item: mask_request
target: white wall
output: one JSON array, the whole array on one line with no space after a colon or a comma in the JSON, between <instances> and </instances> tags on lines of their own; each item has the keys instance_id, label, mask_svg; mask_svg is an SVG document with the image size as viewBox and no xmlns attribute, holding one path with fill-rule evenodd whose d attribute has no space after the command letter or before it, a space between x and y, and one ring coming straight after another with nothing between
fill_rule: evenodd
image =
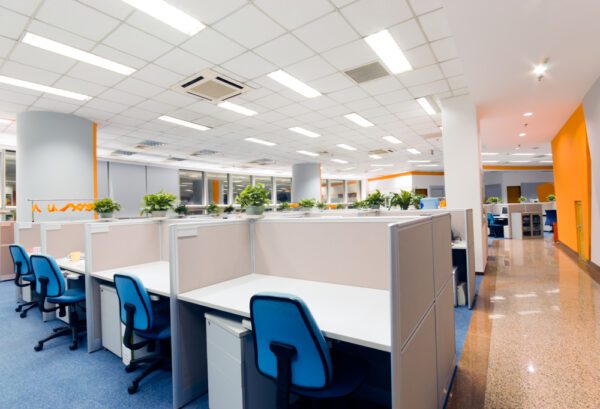
<instances>
[{"instance_id":1,"label":"white wall","mask_svg":"<svg viewBox=\"0 0 600 409\"><path fill-rule=\"evenodd\" d=\"M503 202L507 202L507 186L520 186L524 183L534 183L539 184L550 183L554 183L553 171L484 171L484 181L485 185L500 184L502 188L502 196L501 198ZM537 198L544 202L546 198ZM529 199L533 199L533 197L529 197Z\"/></svg>"},{"instance_id":2,"label":"white wall","mask_svg":"<svg viewBox=\"0 0 600 409\"><path fill-rule=\"evenodd\" d=\"M583 103L591 162L591 224L591 261L600 266L600 78L591 88L583 99Z\"/></svg>"},{"instance_id":3,"label":"white wall","mask_svg":"<svg viewBox=\"0 0 600 409\"><path fill-rule=\"evenodd\" d=\"M413 176L411 175L398 176L400 177L368 181L367 194L373 193L378 189L384 194L393 193L397 193L401 190L413 190Z\"/></svg>"},{"instance_id":4,"label":"white wall","mask_svg":"<svg viewBox=\"0 0 600 409\"><path fill-rule=\"evenodd\" d=\"M315 199L320 202L321 198L321 165L318 163L299 163L292 166L292 202L296 203L301 200L306 199Z\"/></svg>"}]
</instances>

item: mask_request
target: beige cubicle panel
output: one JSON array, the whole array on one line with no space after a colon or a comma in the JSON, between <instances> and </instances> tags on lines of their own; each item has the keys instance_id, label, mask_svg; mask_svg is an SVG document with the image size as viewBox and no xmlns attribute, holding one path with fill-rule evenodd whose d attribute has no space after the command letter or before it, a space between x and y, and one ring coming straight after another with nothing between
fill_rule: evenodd
<instances>
[{"instance_id":1,"label":"beige cubicle panel","mask_svg":"<svg viewBox=\"0 0 600 409\"><path fill-rule=\"evenodd\" d=\"M40 223L22 222L15 222L14 225L14 237L15 243L19 244L25 248L29 253L32 249L41 247Z\"/></svg>"},{"instance_id":2,"label":"beige cubicle panel","mask_svg":"<svg viewBox=\"0 0 600 409\"><path fill-rule=\"evenodd\" d=\"M0 281L10 280L14 278L14 269L9 249L9 246L15 242L14 237L14 222L10 221L0 222Z\"/></svg>"},{"instance_id":3,"label":"beige cubicle panel","mask_svg":"<svg viewBox=\"0 0 600 409\"><path fill-rule=\"evenodd\" d=\"M60 258L65 257L72 252L84 252L85 248L85 222L48 222L46 223L40 223L41 231L41 245L42 253L50 255L55 258Z\"/></svg>"}]
</instances>

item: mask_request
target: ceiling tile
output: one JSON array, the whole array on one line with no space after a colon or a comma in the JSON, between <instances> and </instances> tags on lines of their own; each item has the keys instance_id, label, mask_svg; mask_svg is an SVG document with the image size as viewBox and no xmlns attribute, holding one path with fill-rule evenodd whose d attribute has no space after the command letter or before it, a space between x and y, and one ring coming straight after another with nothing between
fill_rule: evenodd
<instances>
[{"instance_id":1,"label":"ceiling tile","mask_svg":"<svg viewBox=\"0 0 600 409\"><path fill-rule=\"evenodd\" d=\"M462 74L463 72L461 61L458 59L454 59L446 61L445 61L440 64L443 72L446 77L454 76Z\"/></svg>"},{"instance_id":2,"label":"ceiling tile","mask_svg":"<svg viewBox=\"0 0 600 409\"><path fill-rule=\"evenodd\" d=\"M414 12L418 15L426 13L430 11L438 9L443 7L443 0L409 0Z\"/></svg>"},{"instance_id":3,"label":"ceiling tile","mask_svg":"<svg viewBox=\"0 0 600 409\"><path fill-rule=\"evenodd\" d=\"M77 63L68 73L69 76L80 79L107 86L112 86L124 79L124 76L98 67L83 63Z\"/></svg>"},{"instance_id":4,"label":"ceiling tile","mask_svg":"<svg viewBox=\"0 0 600 409\"><path fill-rule=\"evenodd\" d=\"M35 102L39 98L39 94L26 94L19 91L19 89L15 88L9 89L8 87L0 89L0 101L15 103L25 105L29 105Z\"/></svg>"},{"instance_id":5,"label":"ceiling tile","mask_svg":"<svg viewBox=\"0 0 600 409\"><path fill-rule=\"evenodd\" d=\"M108 36L103 42L112 47L148 61L155 59L173 47L165 42L128 25L123 24L119 27Z\"/></svg>"},{"instance_id":6,"label":"ceiling tile","mask_svg":"<svg viewBox=\"0 0 600 409\"><path fill-rule=\"evenodd\" d=\"M186 76L197 74L206 69L212 67L212 64L198 57L178 48L174 48L169 52L157 59L155 63L160 66Z\"/></svg>"},{"instance_id":7,"label":"ceiling tile","mask_svg":"<svg viewBox=\"0 0 600 409\"><path fill-rule=\"evenodd\" d=\"M106 87L87 81L82 80L66 76L62 76L54 85L54 86L76 92L91 96L94 96L98 95L106 90Z\"/></svg>"},{"instance_id":8,"label":"ceiling tile","mask_svg":"<svg viewBox=\"0 0 600 409\"><path fill-rule=\"evenodd\" d=\"M189 36L162 22L140 11L136 11L125 21L130 25L156 37L160 38L160 39L175 45L179 44L189 39Z\"/></svg>"},{"instance_id":9,"label":"ceiling tile","mask_svg":"<svg viewBox=\"0 0 600 409\"><path fill-rule=\"evenodd\" d=\"M435 64L436 60L428 45L423 45L404 52L411 65L414 69L420 68L428 65Z\"/></svg>"},{"instance_id":10,"label":"ceiling tile","mask_svg":"<svg viewBox=\"0 0 600 409\"><path fill-rule=\"evenodd\" d=\"M76 111L79 107L79 105L53 99L41 97L31 106L35 110L50 110L54 112L69 113Z\"/></svg>"},{"instance_id":11,"label":"ceiling tile","mask_svg":"<svg viewBox=\"0 0 600 409\"><path fill-rule=\"evenodd\" d=\"M35 10L38 6L41 0L17 0L19 1L11 0L0 0L0 6L17 12L26 15L31 15Z\"/></svg>"},{"instance_id":12,"label":"ceiling tile","mask_svg":"<svg viewBox=\"0 0 600 409\"><path fill-rule=\"evenodd\" d=\"M346 70L355 68L378 60L378 58L372 50L363 39L360 39L323 53L323 57L339 70Z\"/></svg>"},{"instance_id":13,"label":"ceiling tile","mask_svg":"<svg viewBox=\"0 0 600 409\"><path fill-rule=\"evenodd\" d=\"M135 105L145 100L145 98L140 96L118 90L119 89L109 89L100 95L99 97L105 100L129 106Z\"/></svg>"},{"instance_id":14,"label":"ceiling tile","mask_svg":"<svg viewBox=\"0 0 600 409\"><path fill-rule=\"evenodd\" d=\"M454 77L448 78L448 83L449 83L452 90L456 90L461 89L467 87L466 78L462 75Z\"/></svg>"},{"instance_id":15,"label":"ceiling tile","mask_svg":"<svg viewBox=\"0 0 600 409\"><path fill-rule=\"evenodd\" d=\"M155 96L164 91L164 88L133 78L127 78L115 86L117 89L137 95L148 98Z\"/></svg>"},{"instance_id":16,"label":"ceiling tile","mask_svg":"<svg viewBox=\"0 0 600 409\"><path fill-rule=\"evenodd\" d=\"M294 64L286 68L286 71L290 74L296 77L302 81L309 81L329 75L338 71L328 63L320 56L316 55L300 62Z\"/></svg>"},{"instance_id":17,"label":"ceiling tile","mask_svg":"<svg viewBox=\"0 0 600 409\"><path fill-rule=\"evenodd\" d=\"M274 94L255 100L254 102L262 106L272 109L276 109L286 105L288 105L292 102L290 100L278 94Z\"/></svg>"},{"instance_id":18,"label":"ceiling tile","mask_svg":"<svg viewBox=\"0 0 600 409\"><path fill-rule=\"evenodd\" d=\"M46 85L52 85L61 75L49 71L43 70L18 63L10 61L6 61L2 67L0 73L3 75L9 76L24 80L38 83ZM16 89L16 87L10 87Z\"/></svg>"},{"instance_id":19,"label":"ceiling tile","mask_svg":"<svg viewBox=\"0 0 600 409\"><path fill-rule=\"evenodd\" d=\"M375 96L375 99L385 106L391 104L400 102L412 99L411 95L404 89L399 90Z\"/></svg>"},{"instance_id":20,"label":"ceiling tile","mask_svg":"<svg viewBox=\"0 0 600 409\"><path fill-rule=\"evenodd\" d=\"M114 116L114 113L106 112L108 111L104 111L97 109L89 108L85 107L80 108L73 113L76 115L88 119L92 121L107 121ZM99 139L102 139L102 134L100 131L98 134Z\"/></svg>"},{"instance_id":21,"label":"ceiling tile","mask_svg":"<svg viewBox=\"0 0 600 409\"><path fill-rule=\"evenodd\" d=\"M373 80L360 84L361 88L371 95L377 95L399 90L403 88L402 84L398 80L395 76L388 75L384 77Z\"/></svg>"},{"instance_id":22,"label":"ceiling tile","mask_svg":"<svg viewBox=\"0 0 600 409\"><path fill-rule=\"evenodd\" d=\"M169 90L153 97L153 100L166 103L178 107L182 107L190 105L198 102L199 98Z\"/></svg>"},{"instance_id":23,"label":"ceiling tile","mask_svg":"<svg viewBox=\"0 0 600 409\"><path fill-rule=\"evenodd\" d=\"M166 88L170 88L185 79L185 75L178 74L170 70L165 69L155 64L148 64L143 68L134 73L132 77Z\"/></svg>"},{"instance_id":24,"label":"ceiling tile","mask_svg":"<svg viewBox=\"0 0 600 409\"><path fill-rule=\"evenodd\" d=\"M359 0L341 9L342 13L361 35L365 36L376 33L398 23L406 20L412 17L412 13L405 0Z\"/></svg>"},{"instance_id":25,"label":"ceiling tile","mask_svg":"<svg viewBox=\"0 0 600 409\"><path fill-rule=\"evenodd\" d=\"M357 86L349 88L331 93L327 96L341 103L344 103L368 97L368 95L362 89Z\"/></svg>"},{"instance_id":26,"label":"ceiling tile","mask_svg":"<svg viewBox=\"0 0 600 409\"><path fill-rule=\"evenodd\" d=\"M439 61L444 61L459 57L455 44L454 40L451 38L447 38L442 40L436 41L431 43L431 46L435 55Z\"/></svg>"},{"instance_id":27,"label":"ceiling tile","mask_svg":"<svg viewBox=\"0 0 600 409\"><path fill-rule=\"evenodd\" d=\"M22 15L9 10L4 9L0 9L0 35L14 39L18 39L28 22L28 18Z\"/></svg>"},{"instance_id":28,"label":"ceiling tile","mask_svg":"<svg viewBox=\"0 0 600 409\"><path fill-rule=\"evenodd\" d=\"M254 6L249 4L214 25L214 28L229 37L248 48L253 48L270 40L284 33L282 28Z\"/></svg>"},{"instance_id":29,"label":"ceiling tile","mask_svg":"<svg viewBox=\"0 0 600 409\"><path fill-rule=\"evenodd\" d=\"M85 103L85 107L93 109L96 108L107 112L111 112L117 114L127 109L130 106L123 104L107 100L100 98L95 98Z\"/></svg>"},{"instance_id":30,"label":"ceiling tile","mask_svg":"<svg viewBox=\"0 0 600 409\"><path fill-rule=\"evenodd\" d=\"M172 105L154 100L155 99L148 99L136 105L137 108L153 112L160 114L166 114L175 109L176 108Z\"/></svg>"},{"instance_id":31,"label":"ceiling tile","mask_svg":"<svg viewBox=\"0 0 600 409\"><path fill-rule=\"evenodd\" d=\"M289 30L292 30L300 26L316 19L333 10L333 8L329 2L325 0L303 0L299 2L293 2L277 0L255 0L255 4L280 24Z\"/></svg>"},{"instance_id":32,"label":"ceiling tile","mask_svg":"<svg viewBox=\"0 0 600 409\"><path fill-rule=\"evenodd\" d=\"M28 31L38 35L46 37L51 39L85 51L91 51L93 47L97 44L95 41L83 37L69 32L62 29L40 21L38 20L32 20L27 28Z\"/></svg>"},{"instance_id":33,"label":"ceiling tile","mask_svg":"<svg viewBox=\"0 0 600 409\"><path fill-rule=\"evenodd\" d=\"M51 1L44 1L36 14L36 18L84 37L98 41L102 39L119 25L119 21L82 4L69 0L53 0Z\"/></svg>"},{"instance_id":34,"label":"ceiling tile","mask_svg":"<svg viewBox=\"0 0 600 409\"><path fill-rule=\"evenodd\" d=\"M448 86L445 80L442 80L426 84L408 88L415 98L426 96L448 91Z\"/></svg>"},{"instance_id":35,"label":"ceiling tile","mask_svg":"<svg viewBox=\"0 0 600 409\"><path fill-rule=\"evenodd\" d=\"M259 55L280 67L284 67L295 62L302 60L311 56L313 52L296 38L290 34L285 35L277 38L253 50Z\"/></svg>"},{"instance_id":36,"label":"ceiling tile","mask_svg":"<svg viewBox=\"0 0 600 409\"><path fill-rule=\"evenodd\" d=\"M62 74L66 73L69 69L75 65L75 60L35 47L22 43L18 43L11 55L11 60L42 69Z\"/></svg>"},{"instance_id":37,"label":"ceiling tile","mask_svg":"<svg viewBox=\"0 0 600 409\"><path fill-rule=\"evenodd\" d=\"M407 50L423 44L427 41L415 18L409 20L391 27L389 30L392 36L402 50Z\"/></svg>"},{"instance_id":38,"label":"ceiling tile","mask_svg":"<svg viewBox=\"0 0 600 409\"><path fill-rule=\"evenodd\" d=\"M327 96L323 95L315 98L308 99L301 104L310 109L317 111L330 107L335 106L339 106L337 102Z\"/></svg>"},{"instance_id":39,"label":"ceiling tile","mask_svg":"<svg viewBox=\"0 0 600 409\"><path fill-rule=\"evenodd\" d=\"M338 12L333 12L315 21L294 31L297 36L314 50L318 52L323 52L352 41L358 39L358 36L352 28L341 16Z\"/></svg>"},{"instance_id":40,"label":"ceiling tile","mask_svg":"<svg viewBox=\"0 0 600 409\"><path fill-rule=\"evenodd\" d=\"M378 107L380 108L380 103L373 98L369 97L362 99L348 102L343 105L347 106L347 107L354 111L358 111L362 112L366 110Z\"/></svg>"},{"instance_id":41,"label":"ceiling tile","mask_svg":"<svg viewBox=\"0 0 600 409\"><path fill-rule=\"evenodd\" d=\"M220 33L210 28L206 28L189 40L181 45L182 48L202 58L215 64L220 64L246 51L242 46L227 38Z\"/></svg>"},{"instance_id":42,"label":"ceiling tile","mask_svg":"<svg viewBox=\"0 0 600 409\"><path fill-rule=\"evenodd\" d=\"M226 69L231 71L246 78L251 79L274 71L277 67L252 52L247 52L223 64Z\"/></svg>"},{"instance_id":43,"label":"ceiling tile","mask_svg":"<svg viewBox=\"0 0 600 409\"><path fill-rule=\"evenodd\" d=\"M431 41L437 40L442 38L449 37L451 34L447 17L443 8L427 14L425 14L419 17L419 20L428 39Z\"/></svg>"},{"instance_id":44,"label":"ceiling tile","mask_svg":"<svg viewBox=\"0 0 600 409\"><path fill-rule=\"evenodd\" d=\"M440 67L436 64L419 69L402 73L398 75L398 78L402 83L406 87L418 85L439 80L443 78L442 72Z\"/></svg>"},{"instance_id":45,"label":"ceiling tile","mask_svg":"<svg viewBox=\"0 0 600 409\"><path fill-rule=\"evenodd\" d=\"M335 73L325 77L314 80L307 83L322 93L328 93L344 89L355 85L356 84L345 75L340 73Z\"/></svg>"},{"instance_id":46,"label":"ceiling tile","mask_svg":"<svg viewBox=\"0 0 600 409\"><path fill-rule=\"evenodd\" d=\"M229 0L225 1L203 0L170 0L171 3L187 13L193 16L205 24L212 24L226 16L247 3L246 0Z\"/></svg>"}]
</instances>

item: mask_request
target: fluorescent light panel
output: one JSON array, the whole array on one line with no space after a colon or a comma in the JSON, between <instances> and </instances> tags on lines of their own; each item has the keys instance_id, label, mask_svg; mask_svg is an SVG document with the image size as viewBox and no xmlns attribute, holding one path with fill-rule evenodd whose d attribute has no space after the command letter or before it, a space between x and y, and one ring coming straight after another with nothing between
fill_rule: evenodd
<instances>
[{"instance_id":1,"label":"fluorescent light panel","mask_svg":"<svg viewBox=\"0 0 600 409\"><path fill-rule=\"evenodd\" d=\"M348 162L348 161L340 159L331 159L332 162L334 162L342 164L347 164Z\"/></svg>"},{"instance_id":2,"label":"fluorescent light panel","mask_svg":"<svg viewBox=\"0 0 600 409\"><path fill-rule=\"evenodd\" d=\"M525 117L529 117L533 116L533 113L531 112L527 112L522 115Z\"/></svg>"},{"instance_id":3,"label":"fluorescent light panel","mask_svg":"<svg viewBox=\"0 0 600 409\"><path fill-rule=\"evenodd\" d=\"M387 136L383 136L382 139L386 140L386 141L391 143L394 144L399 144L404 143L395 137L390 135Z\"/></svg>"},{"instance_id":4,"label":"fluorescent light panel","mask_svg":"<svg viewBox=\"0 0 600 409\"><path fill-rule=\"evenodd\" d=\"M343 149L351 151L355 151L358 149L354 147L346 144L337 144L336 146Z\"/></svg>"},{"instance_id":5,"label":"fluorescent light panel","mask_svg":"<svg viewBox=\"0 0 600 409\"><path fill-rule=\"evenodd\" d=\"M294 127L290 128L287 128L291 131L311 138L316 138L320 136L320 134L316 133L300 127Z\"/></svg>"},{"instance_id":6,"label":"fluorescent light panel","mask_svg":"<svg viewBox=\"0 0 600 409\"><path fill-rule=\"evenodd\" d=\"M210 129L209 127L191 122L172 117L168 116L161 116L157 119L167 122L186 127L201 131L206 131Z\"/></svg>"},{"instance_id":7,"label":"fluorescent light panel","mask_svg":"<svg viewBox=\"0 0 600 409\"><path fill-rule=\"evenodd\" d=\"M38 35L28 32L27 32L22 40L23 43L61 55L89 64L124 75L130 75L136 71L135 69L112 61L85 51L72 47Z\"/></svg>"},{"instance_id":8,"label":"fluorescent light panel","mask_svg":"<svg viewBox=\"0 0 600 409\"><path fill-rule=\"evenodd\" d=\"M429 160L408 160L408 163L428 163L432 161Z\"/></svg>"},{"instance_id":9,"label":"fluorescent light panel","mask_svg":"<svg viewBox=\"0 0 600 409\"><path fill-rule=\"evenodd\" d=\"M407 151L412 154L414 155L418 155L422 153L418 150L414 148L408 148Z\"/></svg>"},{"instance_id":10,"label":"fluorescent light panel","mask_svg":"<svg viewBox=\"0 0 600 409\"><path fill-rule=\"evenodd\" d=\"M481 155L484 156L496 156L500 154L496 152L495 152L482 152Z\"/></svg>"},{"instance_id":11,"label":"fluorescent light panel","mask_svg":"<svg viewBox=\"0 0 600 409\"><path fill-rule=\"evenodd\" d=\"M528 163L531 161L525 160L514 160L510 161L510 163Z\"/></svg>"},{"instance_id":12,"label":"fluorescent light panel","mask_svg":"<svg viewBox=\"0 0 600 409\"><path fill-rule=\"evenodd\" d=\"M356 167L347 167L349 168L340 169L343 171L348 171L356 169Z\"/></svg>"},{"instance_id":13,"label":"fluorescent light panel","mask_svg":"<svg viewBox=\"0 0 600 409\"><path fill-rule=\"evenodd\" d=\"M91 99L91 97L86 95L60 89L39 84L10 77L2 76L0 74L0 82L5 84L28 89L41 92L60 96L81 101L85 101Z\"/></svg>"},{"instance_id":14,"label":"fluorescent light panel","mask_svg":"<svg viewBox=\"0 0 600 409\"><path fill-rule=\"evenodd\" d=\"M185 34L193 36L206 27L199 21L163 0L122 0L122 1L160 21Z\"/></svg>"},{"instance_id":15,"label":"fluorescent light panel","mask_svg":"<svg viewBox=\"0 0 600 409\"><path fill-rule=\"evenodd\" d=\"M299 150L296 152L307 156L316 157L320 155L317 153L312 152L303 150Z\"/></svg>"},{"instance_id":16,"label":"fluorescent light panel","mask_svg":"<svg viewBox=\"0 0 600 409\"><path fill-rule=\"evenodd\" d=\"M376 167L392 167L395 165L391 164L371 164L371 166Z\"/></svg>"},{"instance_id":17,"label":"fluorescent light panel","mask_svg":"<svg viewBox=\"0 0 600 409\"><path fill-rule=\"evenodd\" d=\"M483 160L482 163L497 163L500 161L496 160Z\"/></svg>"},{"instance_id":18,"label":"fluorescent light panel","mask_svg":"<svg viewBox=\"0 0 600 409\"><path fill-rule=\"evenodd\" d=\"M512 153L512 156L533 156L536 154L532 153Z\"/></svg>"},{"instance_id":19,"label":"fluorescent light panel","mask_svg":"<svg viewBox=\"0 0 600 409\"><path fill-rule=\"evenodd\" d=\"M226 101L225 101L218 104L219 107L238 113L247 116L252 116L257 114L257 112L248 108L239 105Z\"/></svg>"},{"instance_id":20,"label":"fluorescent light panel","mask_svg":"<svg viewBox=\"0 0 600 409\"><path fill-rule=\"evenodd\" d=\"M438 164L419 164L421 165L417 165L417 167L437 167L441 165Z\"/></svg>"},{"instance_id":21,"label":"fluorescent light panel","mask_svg":"<svg viewBox=\"0 0 600 409\"><path fill-rule=\"evenodd\" d=\"M433 115L437 113L430 101L425 97L421 97L416 100L428 115Z\"/></svg>"},{"instance_id":22,"label":"fluorescent light panel","mask_svg":"<svg viewBox=\"0 0 600 409\"><path fill-rule=\"evenodd\" d=\"M356 113L351 113L349 114L344 115L345 118L353 122L362 127L370 127L375 125L369 121Z\"/></svg>"},{"instance_id":23,"label":"fluorescent light panel","mask_svg":"<svg viewBox=\"0 0 600 409\"><path fill-rule=\"evenodd\" d=\"M543 160L539 162L543 163L553 163L553 161L551 160Z\"/></svg>"},{"instance_id":24,"label":"fluorescent light panel","mask_svg":"<svg viewBox=\"0 0 600 409\"><path fill-rule=\"evenodd\" d=\"M13 121L9 119L6 119L0 118L0 124L5 125L12 124Z\"/></svg>"},{"instance_id":25,"label":"fluorescent light panel","mask_svg":"<svg viewBox=\"0 0 600 409\"><path fill-rule=\"evenodd\" d=\"M277 144L269 141L267 141L262 139L249 137L250 138L245 138L246 141L264 145L267 146L274 146Z\"/></svg>"},{"instance_id":26,"label":"fluorescent light panel","mask_svg":"<svg viewBox=\"0 0 600 409\"><path fill-rule=\"evenodd\" d=\"M378 160L378 159L382 159L382 157L380 155L372 154L368 156L370 157L370 158Z\"/></svg>"},{"instance_id":27,"label":"fluorescent light panel","mask_svg":"<svg viewBox=\"0 0 600 409\"><path fill-rule=\"evenodd\" d=\"M308 98L312 98L316 97L321 96L321 93L306 84L282 70L278 70L268 74L268 77L298 93Z\"/></svg>"},{"instance_id":28,"label":"fluorescent light panel","mask_svg":"<svg viewBox=\"0 0 600 409\"><path fill-rule=\"evenodd\" d=\"M366 42L385 64L392 74L397 74L412 70L412 66L400 48L391 35L388 30L383 30L365 38Z\"/></svg>"}]
</instances>

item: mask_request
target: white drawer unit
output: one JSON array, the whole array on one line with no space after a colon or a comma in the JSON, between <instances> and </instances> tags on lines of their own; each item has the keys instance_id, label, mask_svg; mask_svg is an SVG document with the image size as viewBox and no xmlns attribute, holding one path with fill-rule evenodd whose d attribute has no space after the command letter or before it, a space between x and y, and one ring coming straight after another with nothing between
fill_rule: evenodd
<instances>
[{"instance_id":1,"label":"white drawer unit","mask_svg":"<svg viewBox=\"0 0 600 409\"><path fill-rule=\"evenodd\" d=\"M104 285L100 285L101 315L101 320L102 342L103 347L120 357L122 356L121 327L119 312L119 302L115 287Z\"/></svg>"}]
</instances>

